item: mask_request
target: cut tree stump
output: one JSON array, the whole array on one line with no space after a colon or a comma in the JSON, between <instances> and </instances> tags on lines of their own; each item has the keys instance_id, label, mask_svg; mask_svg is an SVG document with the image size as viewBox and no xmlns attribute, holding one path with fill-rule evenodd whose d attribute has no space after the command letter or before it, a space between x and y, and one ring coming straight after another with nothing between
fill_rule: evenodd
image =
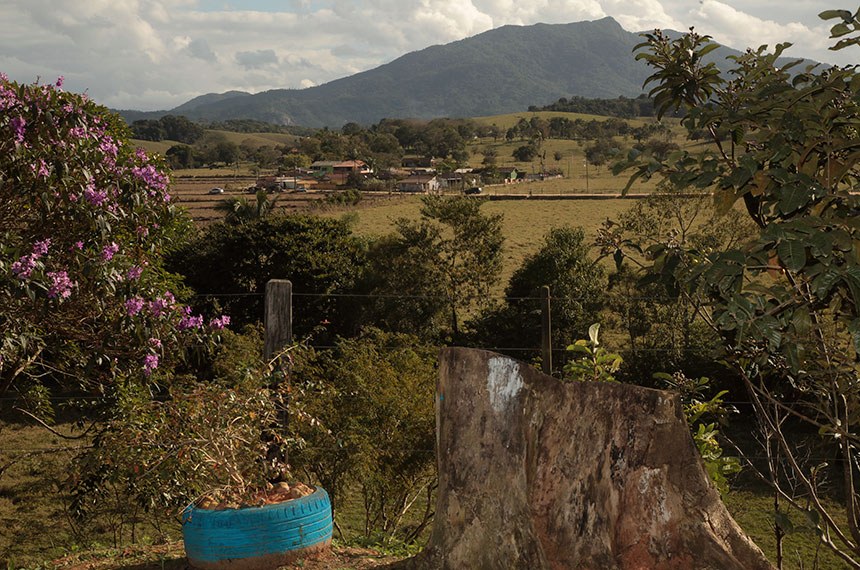
<instances>
[{"instance_id":1,"label":"cut tree stump","mask_svg":"<svg viewBox=\"0 0 860 570\"><path fill-rule=\"evenodd\" d=\"M436 400L439 483L436 514L429 544L418 556L395 565L395 569L598 569L684 569L755 570L772 568L766 557L731 518L705 471L691 437L677 394L615 383L563 383L511 358L480 350L451 348L441 351Z\"/></svg>"}]
</instances>

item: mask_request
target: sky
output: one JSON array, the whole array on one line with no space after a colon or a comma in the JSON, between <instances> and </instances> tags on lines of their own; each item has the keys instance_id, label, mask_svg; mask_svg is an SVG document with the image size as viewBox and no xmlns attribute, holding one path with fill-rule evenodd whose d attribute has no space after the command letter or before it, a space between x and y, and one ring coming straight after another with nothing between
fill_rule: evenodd
<instances>
[{"instance_id":1,"label":"sky","mask_svg":"<svg viewBox=\"0 0 860 570\"><path fill-rule=\"evenodd\" d=\"M860 49L828 51L830 22L818 20L818 12L839 7L853 11L857 7L816 0L492 0L0 0L0 71L19 82L54 82L59 75L65 78L64 89L86 93L97 102L113 108L146 110L169 109L202 94L238 90L254 93L275 88L306 88L376 67L409 52L461 39L508 24L570 23L612 16L629 32L663 29L686 30L692 26L723 44L738 49L788 41L795 45L785 54L844 66L860 61Z\"/></svg>"}]
</instances>

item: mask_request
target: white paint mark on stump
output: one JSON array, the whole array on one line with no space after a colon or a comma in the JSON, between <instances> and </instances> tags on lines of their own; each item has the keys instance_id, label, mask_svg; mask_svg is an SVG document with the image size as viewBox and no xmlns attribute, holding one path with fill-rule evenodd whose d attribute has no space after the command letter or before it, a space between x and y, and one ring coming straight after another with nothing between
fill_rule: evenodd
<instances>
[{"instance_id":1,"label":"white paint mark on stump","mask_svg":"<svg viewBox=\"0 0 860 570\"><path fill-rule=\"evenodd\" d=\"M488 370L487 387L491 405L496 413L501 413L518 394L524 385L517 362L511 359L502 357L494 357L488 360Z\"/></svg>"}]
</instances>

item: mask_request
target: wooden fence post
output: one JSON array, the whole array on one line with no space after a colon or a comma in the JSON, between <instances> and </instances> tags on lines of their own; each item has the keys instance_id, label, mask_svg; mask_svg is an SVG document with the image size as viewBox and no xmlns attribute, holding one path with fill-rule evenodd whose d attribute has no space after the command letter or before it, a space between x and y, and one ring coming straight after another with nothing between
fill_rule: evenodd
<instances>
[{"instance_id":1,"label":"wooden fence post","mask_svg":"<svg viewBox=\"0 0 860 570\"><path fill-rule=\"evenodd\" d=\"M292 305L291 294L292 286L289 280L274 279L268 281L266 285L264 322L265 330L264 359L269 361L282 349L292 343Z\"/></svg>"},{"instance_id":2,"label":"wooden fence post","mask_svg":"<svg viewBox=\"0 0 860 570\"><path fill-rule=\"evenodd\" d=\"M552 346L551 323L551 299L549 286L543 286L540 291L541 303L541 339L542 361L542 372L548 375L552 375Z\"/></svg>"},{"instance_id":3,"label":"wooden fence post","mask_svg":"<svg viewBox=\"0 0 860 570\"><path fill-rule=\"evenodd\" d=\"M292 344L292 283L288 280L273 279L268 281L266 285L264 308L264 326L265 330L264 349L264 362L269 362L284 348ZM276 461L284 468L274 479L281 481L287 481L286 467L289 457L286 449L270 442L267 452L267 460ZM278 412L281 432L285 439L288 434L288 413L289 403L288 399L279 399L276 404ZM289 382L289 372L286 358L275 363L275 370L281 373L274 378L281 378L280 382ZM277 380L271 387L278 390L282 388ZM289 398L289 390L281 392L284 398Z\"/></svg>"}]
</instances>

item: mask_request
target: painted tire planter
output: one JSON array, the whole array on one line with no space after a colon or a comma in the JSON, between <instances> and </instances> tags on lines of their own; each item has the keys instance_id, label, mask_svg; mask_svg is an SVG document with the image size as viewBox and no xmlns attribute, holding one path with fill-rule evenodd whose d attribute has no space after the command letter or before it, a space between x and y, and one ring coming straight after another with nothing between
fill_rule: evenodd
<instances>
[{"instance_id":1,"label":"painted tire planter","mask_svg":"<svg viewBox=\"0 0 860 570\"><path fill-rule=\"evenodd\" d=\"M313 553L327 549L332 537L332 516L329 496L323 488L316 488L315 492L305 497L264 506L235 509L211 510L189 507L182 513L182 528L187 560L192 567L204 570L260 570L282 566Z\"/></svg>"}]
</instances>

